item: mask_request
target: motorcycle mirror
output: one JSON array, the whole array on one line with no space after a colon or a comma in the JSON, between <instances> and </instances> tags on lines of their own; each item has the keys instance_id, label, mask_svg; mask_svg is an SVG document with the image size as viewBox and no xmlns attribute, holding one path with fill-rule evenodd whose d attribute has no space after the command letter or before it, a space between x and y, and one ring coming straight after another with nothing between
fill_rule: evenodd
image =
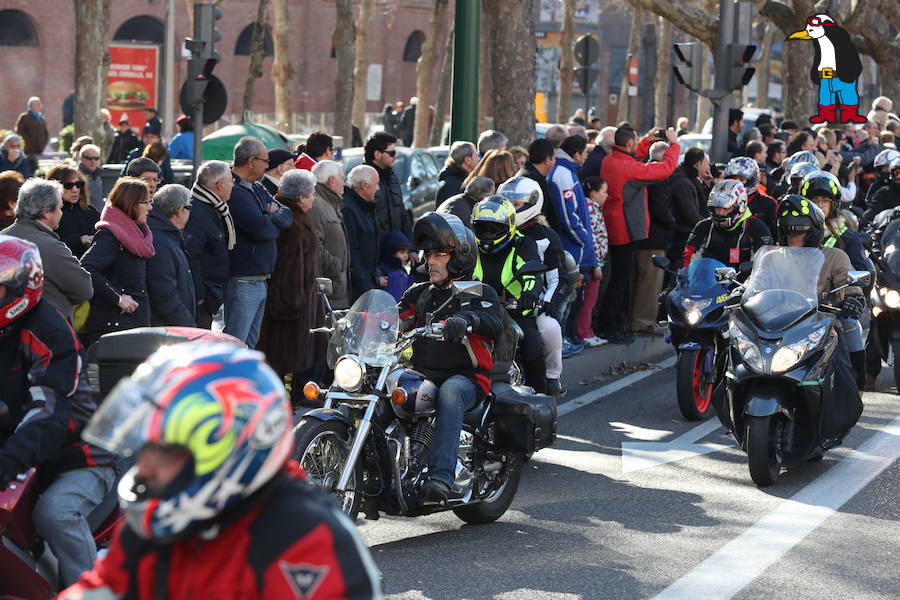
<instances>
[{"instance_id":1,"label":"motorcycle mirror","mask_svg":"<svg viewBox=\"0 0 900 600\"><path fill-rule=\"evenodd\" d=\"M320 277L315 279L317 285L321 291L330 296L333 292L333 284L331 278Z\"/></svg>"},{"instance_id":2,"label":"motorcycle mirror","mask_svg":"<svg viewBox=\"0 0 900 600\"><path fill-rule=\"evenodd\" d=\"M848 285L854 286L858 285L863 287L867 286L871 277L871 273L867 271L851 271L848 273L848 277L847 281Z\"/></svg>"},{"instance_id":3,"label":"motorcycle mirror","mask_svg":"<svg viewBox=\"0 0 900 600\"><path fill-rule=\"evenodd\" d=\"M734 268L730 267L720 267L715 269L716 278L719 280L733 280L736 276L737 272Z\"/></svg>"},{"instance_id":4,"label":"motorcycle mirror","mask_svg":"<svg viewBox=\"0 0 900 600\"><path fill-rule=\"evenodd\" d=\"M451 287L453 295L465 297L480 297L483 293L483 283L479 281L454 281Z\"/></svg>"},{"instance_id":5,"label":"motorcycle mirror","mask_svg":"<svg viewBox=\"0 0 900 600\"><path fill-rule=\"evenodd\" d=\"M664 256L656 255L651 256L651 262L657 267L664 270L668 268L670 264L670 262L668 258Z\"/></svg>"},{"instance_id":6,"label":"motorcycle mirror","mask_svg":"<svg viewBox=\"0 0 900 600\"><path fill-rule=\"evenodd\" d=\"M750 273L752 269L752 261L744 261L739 264L738 268L738 272L743 274Z\"/></svg>"}]
</instances>

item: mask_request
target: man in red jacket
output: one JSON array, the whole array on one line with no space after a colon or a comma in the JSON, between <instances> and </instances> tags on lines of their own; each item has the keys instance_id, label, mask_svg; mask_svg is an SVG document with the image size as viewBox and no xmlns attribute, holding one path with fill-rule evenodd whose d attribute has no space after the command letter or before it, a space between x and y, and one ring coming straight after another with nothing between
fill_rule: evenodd
<instances>
[{"instance_id":1,"label":"man in red jacket","mask_svg":"<svg viewBox=\"0 0 900 600\"><path fill-rule=\"evenodd\" d=\"M670 145L664 154L661 162L645 163L636 157L646 158L651 144L658 139L657 134L663 129L655 128L639 141L636 132L629 125L617 128L614 139L616 145L602 163L600 176L608 183L608 197L602 211L609 235L609 256L611 276L599 315L600 327L597 335L615 343L629 343L634 336L624 328L624 304L633 268L636 243L648 237L650 221L646 188L650 183L668 178L676 167L679 154L679 146L673 127L665 131L665 137Z\"/></svg>"}]
</instances>

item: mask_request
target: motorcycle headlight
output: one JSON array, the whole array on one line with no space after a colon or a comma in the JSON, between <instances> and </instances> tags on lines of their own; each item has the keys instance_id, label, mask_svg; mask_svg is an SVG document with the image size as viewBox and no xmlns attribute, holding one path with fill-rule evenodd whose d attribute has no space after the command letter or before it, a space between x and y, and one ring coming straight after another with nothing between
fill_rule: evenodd
<instances>
[{"instance_id":1,"label":"motorcycle headlight","mask_svg":"<svg viewBox=\"0 0 900 600\"><path fill-rule=\"evenodd\" d=\"M698 314L708 307L712 301L711 299L701 299L681 298L681 306L687 311L695 310Z\"/></svg>"},{"instance_id":2,"label":"motorcycle headlight","mask_svg":"<svg viewBox=\"0 0 900 600\"><path fill-rule=\"evenodd\" d=\"M811 350L817 347L823 339L829 325L826 322L814 330L803 339L778 349L773 357L771 365L771 371L775 373L780 373L788 371L796 365Z\"/></svg>"},{"instance_id":3,"label":"motorcycle headlight","mask_svg":"<svg viewBox=\"0 0 900 600\"><path fill-rule=\"evenodd\" d=\"M882 293L884 297L884 301L886 306L893 309L900 307L900 293L894 290L882 288Z\"/></svg>"},{"instance_id":4,"label":"motorcycle headlight","mask_svg":"<svg viewBox=\"0 0 900 600\"><path fill-rule=\"evenodd\" d=\"M761 354L757 345L735 324L731 323L729 326L729 332L733 343L740 353L744 361L754 370L760 372L764 372L764 366Z\"/></svg>"},{"instance_id":5,"label":"motorcycle headlight","mask_svg":"<svg viewBox=\"0 0 900 600\"><path fill-rule=\"evenodd\" d=\"M348 392L354 392L359 390L362 385L365 373L365 366L358 357L351 355L344 355L337 360L334 369L334 381L343 389Z\"/></svg>"},{"instance_id":6,"label":"motorcycle headlight","mask_svg":"<svg viewBox=\"0 0 900 600\"><path fill-rule=\"evenodd\" d=\"M701 311L691 308L693 309L687 310L685 314L687 322L691 325L695 325L700 319L701 315Z\"/></svg>"}]
</instances>

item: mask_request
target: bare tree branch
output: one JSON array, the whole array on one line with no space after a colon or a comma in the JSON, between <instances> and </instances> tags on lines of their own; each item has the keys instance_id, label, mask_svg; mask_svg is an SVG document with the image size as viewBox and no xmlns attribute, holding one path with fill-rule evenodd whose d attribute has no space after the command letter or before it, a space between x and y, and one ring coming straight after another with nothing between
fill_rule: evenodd
<instances>
[{"instance_id":1,"label":"bare tree branch","mask_svg":"<svg viewBox=\"0 0 900 600\"><path fill-rule=\"evenodd\" d=\"M789 5L783 2L776 0L753 0L753 3L759 11L761 15L769 19L781 30L786 33L793 29L796 18L793 8Z\"/></svg>"},{"instance_id":2,"label":"bare tree branch","mask_svg":"<svg viewBox=\"0 0 900 600\"><path fill-rule=\"evenodd\" d=\"M701 41L711 49L715 50L718 31L718 18L711 15L700 9L683 2L676 2L664 0L627 0L633 7L646 10L665 19L689 35Z\"/></svg>"}]
</instances>

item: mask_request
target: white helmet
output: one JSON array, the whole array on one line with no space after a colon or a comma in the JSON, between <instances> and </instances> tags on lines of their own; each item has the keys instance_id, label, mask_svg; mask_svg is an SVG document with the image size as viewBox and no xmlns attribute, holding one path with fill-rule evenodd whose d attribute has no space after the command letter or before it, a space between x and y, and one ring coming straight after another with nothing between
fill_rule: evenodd
<instances>
[{"instance_id":1,"label":"white helmet","mask_svg":"<svg viewBox=\"0 0 900 600\"><path fill-rule=\"evenodd\" d=\"M508 200L516 207L516 225L520 226L530 221L541 213L544 199L540 186L536 181L522 176L514 176L501 184L496 193Z\"/></svg>"},{"instance_id":2,"label":"white helmet","mask_svg":"<svg viewBox=\"0 0 900 600\"><path fill-rule=\"evenodd\" d=\"M878 153L874 158L873 167L876 169L887 166L895 159L900 157L900 151L888 148Z\"/></svg>"}]
</instances>

